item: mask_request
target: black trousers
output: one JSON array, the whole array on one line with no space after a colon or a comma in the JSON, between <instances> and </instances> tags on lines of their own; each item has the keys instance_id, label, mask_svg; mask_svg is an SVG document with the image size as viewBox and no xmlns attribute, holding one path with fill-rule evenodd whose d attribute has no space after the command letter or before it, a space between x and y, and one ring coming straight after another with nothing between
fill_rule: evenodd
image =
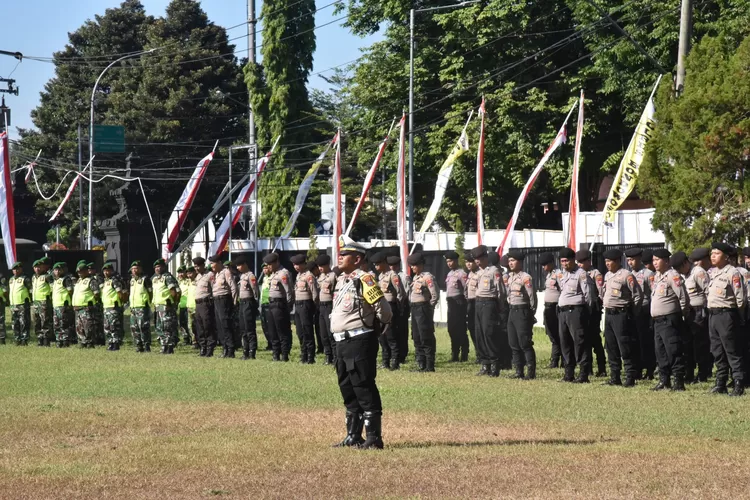
<instances>
[{"instance_id":1,"label":"black trousers","mask_svg":"<svg viewBox=\"0 0 750 500\"><path fill-rule=\"evenodd\" d=\"M387 365L392 360L400 360L399 353L399 330L401 323L398 310L399 308L397 301L389 302L393 315L390 323L382 327L379 336L379 341L382 354L383 363Z\"/></svg>"},{"instance_id":2,"label":"black trousers","mask_svg":"<svg viewBox=\"0 0 750 500\"><path fill-rule=\"evenodd\" d=\"M435 355L436 341L434 329L433 317L434 309L428 302L411 304L412 324L412 337L415 348L415 354L417 361L429 359L434 359Z\"/></svg>"},{"instance_id":3,"label":"black trousers","mask_svg":"<svg viewBox=\"0 0 750 500\"><path fill-rule=\"evenodd\" d=\"M531 368L536 369L536 357L532 341L534 318L533 313L529 308L517 309L511 308L508 315L508 339L512 353L512 362L517 370L523 370L523 367L527 365Z\"/></svg>"},{"instance_id":4,"label":"black trousers","mask_svg":"<svg viewBox=\"0 0 750 500\"><path fill-rule=\"evenodd\" d=\"M325 356L333 355L335 344L330 328L330 315L332 311L332 301L327 301L325 302L320 302L318 308L318 322L321 340Z\"/></svg>"},{"instance_id":5,"label":"black trousers","mask_svg":"<svg viewBox=\"0 0 750 500\"><path fill-rule=\"evenodd\" d=\"M612 377L620 376L622 370L624 369L626 376L636 379L638 378L637 351L638 345L634 319L629 311L624 311L617 313L605 312L605 336L607 355L609 362Z\"/></svg>"},{"instance_id":6,"label":"black trousers","mask_svg":"<svg viewBox=\"0 0 750 500\"><path fill-rule=\"evenodd\" d=\"M411 313L411 309L408 302L404 302L400 311L400 323L401 323L398 334L399 338L399 354L400 362L404 363L409 352L409 320Z\"/></svg>"},{"instance_id":7,"label":"black trousers","mask_svg":"<svg viewBox=\"0 0 750 500\"><path fill-rule=\"evenodd\" d=\"M219 340L224 348L231 349L235 347L234 341L233 324L233 307L231 294L214 298L214 308L215 322Z\"/></svg>"},{"instance_id":8,"label":"black trousers","mask_svg":"<svg viewBox=\"0 0 750 500\"><path fill-rule=\"evenodd\" d=\"M314 330L315 308L315 303L311 300L301 300L295 302L295 327L300 343L301 351L311 356L315 356L315 334Z\"/></svg>"},{"instance_id":9,"label":"black trousers","mask_svg":"<svg viewBox=\"0 0 750 500\"><path fill-rule=\"evenodd\" d=\"M508 333L509 311L507 306L500 308L498 315L498 322L497 327L500 353L499 357L500 369L510 369L513 367L512 358L512 350L510 346Z\"/></svg>"},{"instance_id":10,"label":"black trousers","mask_svg":"<svg viewBox=\"0 0 750 500\"><path fill-rule=\"evenodd\" d=\"M336 344L337 355L336 366L338 381L344 404L348 411L360 414L367 411L382 412L382 403L376 383L378 342L378 332L372 332L338 342Z\"/></svg>"},{"instance_id":11,"label":"black trousers","mask_svg":"<svg viewBox=\"0 0 750 500\"><path fill-rule=\"evenodd\" d=\"M694 377L697 366L698 376L702 378L710 378L713 366L713 358L711 354L711 349L708 324L708 311L702 307L691 307L687 319L687 329L688 333L684 348L685 354L686 374L686 378L690 379Z\"/></svg>"},{"instance_id":12,"label":"black trousers","mask_svg":"<svg viewBox=\"0 0 750 500\"><path fill-rule=\"evenodd\" d=\"M238 312L240 329L243 349L247 349L251 351L256 351L258 346L257 339L256 312L256 302L252 299L240 299Z\"/></svg>"},{"instance_id":13,"label":"black trousers","mask_svg":"<svg viewBox=\"0 0 750 500\"><path fill-rule=\"evenodd\" d=\"M653 323L650 313L649 305L645 305L635 310L634 317L636 328L638 335L638 362L639 370L646 369L649 373L653 373L657 364L656 344L656 340Z\"/></svg>"},{"instance_id":14,"label":"black trousers","mask_svg":"<svg viewBox=\"0 0 750 500\"><path fill-rule=\"evenodd\" d=\"M597 368L599 372L606 372L606 363L607 365L605 350L602 340L601 329L601 311L597 308L588 315L586 326L586 332L589 344L589 355L593 362L592 350L596 356Z\"/></svg>"},{"instance_id":15,"label":"black trousers","mask_svg":"<svg viewBox=\"0 0 750 500\"><path fill-rule=\"evenodd\" d=\"M499 306L496 299L486 298L479 298L475 300L475 324L476 348L477 358L481 364L492 364L499 363L501 354L501 332L499 328Z\"/></svg>"},{"instance_id":16,"label":"black trousers","mask_svg":"<svg viewBox=\"0 0 750 500\"><path fill-rule=\"evenodd\" d=\"M195 315L195 334L199 347L207 349L214 349L217 343L217 339L215 327L213 304L210 300L205 302L196 302Z\"/></svg>"},{"instance_id":17,"label":"black trousers","mask_svg":"<svg viewBox=\"0 0 750 500\"><path fill-rule=\"evenodd\" d=\"M260 312L260 317L262 330L268 346L271 347L272 345L268 322L267 318L268 304L263 304L265 305L261 305Z\"/></svg>"},{"instance_id":18,"label":"black trousers","mask_svg":"<svg viewBox=\"0 0 750 500\"><path fill-rule=\"evenodd\" d=\"M560 308L558 316L559 320L559 332L563 364L567 371L575 369L576 363L579 367L581 374L588 374L591 370L592 364L591 353L586 328L588 317L588 313L584 306L565 306Z\"/></svg>"},{"instance_id":19,"label":"black trousers","mask_svg":"<svg viewBox=\"0 0 750 500\"><path fill-rule=\"evenodd\" d=\"M288 355L291 349L292 339L289 308L285 300L282 299L278 301L270 301L267 312L267 321L271 338L272 346L272 350L275 355L284 354Z\"/></svg>"},{"instance_id":20,"label":"black trousers","mask_svg":"<svg viewBox=\"0 0 750 500\"><path fill-rule=\"evenodd\" d=\"M321 353L325 352L323 345L321 334L319 319L319 311L316 306L314 309L313 321L314 337L317 352Z\"/></svg>"},{"instance_id":21,"label":"black trousers","mask_svg":"<svg viewBox=\"0 0 750 500\"><path fill-rule=\"evenodd\" d=\"M545 303L544 314L544 321L545 331L551 343L551 361L555 364L559 363L562 353L560 334L560 321L557 307L557 303Z\"/></svg>"},{"instance_id":22,"label":"black trousers","mask_svg":"<svg viewBox=\"0 0 750 500\"><path fill-rule=\"evenodd\" d=\"M685 326L683 322L681 313L675 313L667 315L653 318L656 353L660 376L666 376L685 377L685 369L684 348L685 336L684 332Z\"/></svg>"},{"instance_id":23,"label":"black trousers","mask_svg":"<svg viewBox=\"0 0 750 500\"><path fill-rule=\"evenodd\" d=\"M731 310L709 312L709 330L711 349L716 367L716 380L727 382L730 367L734 380L746 381L745 372L744 346L745 344L744 331L739 313L735 308Z\"/></svg>"},{"instance_id":24,"label":"black trousers","mask_svg":"<svg viewBox=\"0 0 750 500\"><path fill-rule=\"evenodd\" d=\"M475 353L477 352L476 336L475 327L475 309L476 299L468 299L467 304L467 326L469 334Z\"/></svg>"},{"instance_id":25,"label":"black trousers","mask_svg":"<svg viewBox=\"0 0 750 500\"><path fill-rule=\"evenodd\" d=\"M450 337L452 354L457 357L461 352L468 356L469 340L467 334L467 300L462 296L456 297L447 297L447 310L448 332Z\"/></svg>"}]
</instances>

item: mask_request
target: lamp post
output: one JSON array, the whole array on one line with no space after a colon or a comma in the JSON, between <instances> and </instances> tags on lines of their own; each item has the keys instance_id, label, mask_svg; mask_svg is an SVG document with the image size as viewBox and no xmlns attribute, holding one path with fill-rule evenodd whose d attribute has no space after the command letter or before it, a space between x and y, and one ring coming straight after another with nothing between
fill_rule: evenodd
<instances>
[{"instance_id":1,"label":"lamp post","mask_svg":"<svg viewBox=\"0 0 750 500\"><path fill-rule=\"evenodd\" d=\"M413 162L414 158L413 144L414 116L414 36L415 14L462 7L478 3L481 0L468 0L453 5L449 5L420 9L410 9L410 60L409 83L409 187L409 204L408 208L409 216L408 240L413 240L414 222Z\"/></svg>"},{"instance_id":2,"label":"lamp post","mask_svg":"<svg viewBox=\"0 0 750 500\"><path fill-rule=\"evenodd\" d=\"M92 250L92 233L93 211L93 170L94 140L93 128L94 124L94 112L95 96L98 85L104 74L114 65L123 60L136 57L153 52L158 49L154 48L144 51L142 51L126 55L117 59L108 65L101 73L95 82L91 95L90 106L90 120L89 143L90 164L89 169L90 182L89 183L89 198L87 234L87 246L88 250Z\"/></svg>"}]
</instances>

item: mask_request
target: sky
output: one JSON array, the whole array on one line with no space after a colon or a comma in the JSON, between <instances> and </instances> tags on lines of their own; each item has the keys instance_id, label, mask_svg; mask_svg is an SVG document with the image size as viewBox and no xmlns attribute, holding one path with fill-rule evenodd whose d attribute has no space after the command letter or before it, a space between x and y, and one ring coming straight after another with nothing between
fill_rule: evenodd
<instances>
[{"instance_id":1,"label":"sky","mask_svg":"<svg viewBox=\"0 0 750 500\"><path fill-rule=\"evenodd\" d=\"M3 20L0 36L0 50L19 52L29 56L51 57L54 52L62 49L68 40L68 33L74 31L88 19L120 4L120 0L76 0L68 3L55 0L5 1L0 9L0 16ZM8 56L0 56L0 77L16 79L15 87L20 88L19 96L4 94L6 105L12 109L12 127L29 128L33 126L30 113L39 103L39 94L48 80L54 76L54 64L24 59L19 65L17 60ZM360 49L368 46L379 39L378 34L364 39L354 35L341 25L342 21L316 29L317 46L314 58L314 73L354 60L361 55ZM244 22L247 18L247 0L202 0L201 5L211 21L220 26L231 27ZM316 26L320 26L344 15L333 16L334 9L328 0L315 0L320 10L316 15ZM148 14L158 17L163 15L169 0L141 0ZM233 42L236 46L238 58L246 56L247 38L241 38ZM321 76L310 76L310 86L314 88L328 88ZM244 25L228 31L229 39L248 34ZM256 0L256 15L260 13L262 0ZM262 33L258 33L257 46L262 45ZM330 76L332 72L321 74Z\"/></svg>"}]
</instances>

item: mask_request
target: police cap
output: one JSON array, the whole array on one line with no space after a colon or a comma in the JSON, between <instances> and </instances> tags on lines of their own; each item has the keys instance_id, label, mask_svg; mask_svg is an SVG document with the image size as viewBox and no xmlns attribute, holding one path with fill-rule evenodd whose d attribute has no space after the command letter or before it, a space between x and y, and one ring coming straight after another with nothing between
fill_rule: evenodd
<instances>
[{"instance_id":1,"label":"police cap","mask_svg":"<svg viewBox=\"0 0 750 500\"><path fill-rule=\"evenodd\" d=\"M604 252L603 257L607 260L617 261L621 260L622 256L623 255L621 250L617 249L611 249Z\"/></svg>"},{"instance_id":2,"label":"police cap","mask_svg":"<svg viewBox=\"0 0 750 500\"><path fill-rule=\"evenodd\" d=\"M330 255L324 254L320 254L316 259L315 263L319 266L323 266L330 265L331 259Z\"/></svg>"},{"instance_id":3,"label":"police cap","mask_svg":"<svg viewBox=\"0 0 750 500\"><path fill-rule=\"evenodd\" d=\"M414 253L408 257L407 261L409 265L415 265L422 264L424 261L423 255L420 253Z\"/></svg>"},{"instance_id":4,"label":"police cap","mask_svg":"<svg viewBox=\"0 0 750 500\"><path fill-rule=\"evenodd\" d=\"M200 266L205 265L205 258L201 257L197 257L192 259L193 264L196 265Z\"/></svg>"},{"instance_id":5,"label":"police cap","mask_svg":"<svg viewBox=\"0 0 750 500\"><path fill-rule=\"evenodd\" d=\"M687 256L684 252L680 251L673 254L670 258L670 266L676 269L680 267L688 261Z\"/></svg>"},{"instance_id":6,"label":"police cap","mask_svg":"<svg viewBox=\"0 0 750 500\"><path fill-rule=\"evenodd\" d=\"M444 257L449 260L458 260L459 258L459 256L457 252L453 251L449 251L444 254Z\"/></svg>"},{"instance_id":7,"label":"police cap","mask_svg":"<svg viewBox=\"0 0 750 500\"><path fill-rule=\"evenodd\" d=\"M711 250L716 249L728 255L730 254L731 250L732 247L728 244L723 242L713 242L711 246Z\"/></svg>"},{"instance_id":8,"label":"police cap","mask_svg":"<svg viewBox=\"0 0 750 500\"><path fill-rule=\"evenodd\" d=\"M539 263L542 265L554 264L555 260L554 255L551 253L547 252L540 254Z\"/></svg>"},{"instance_id":9,"label":"police cap","mask_svg":"<svg viewBox=\"0 0 750 500\"><path fill-rule=\"evenodd\" d=\"M486 246L484 245L480 245L471 250L471 254L474 259L478 259L488 254L488 250Z\"/></svg>"},{"instance_id":10,"label":"police cap","mask_svg":"<svg viewBox=\"0 0 750 500\"><path fill-rule=\"evenodd\" d=\"M750 255L750 247L744 247L742 250L742 255L746 257L749 257Z\"/></svg>"},{"instance_id":11,"label":"police cap","mask_svg":"<svg viewBox=\"0 0 750 500\"><path fill-rule=\"evenodd\" d=\"M570 260L574 260L575 258L575 253L572 249L565 247L566 248L562 248L559 252L559 256L561 259L564 258Z\"/></svg>"},{"instance_id":12,"label":"police cap","mask_svg":"<svg viewBox=\"0 0 750 500\"><path fill-rule=\"evenodd\" d=\"M246 264L247 264L247 259L244 257L238 257L234 262L235 266L239 267L240 266Z\"/></svg>"},{"instance_id":13,"label":"police cap","mask_svg":"<svg viewBox=\"0 0 750 500\"><path fill-rule=\"evenodd\" d=\"M391 255L386 258L386 262L390 265L396 265L401 263L401 260L399 256L395 255Z\"/></svg>"},{"instance_id":14,"label":"police cap","mask_svg":"<svg viewBox=\"0 0 750 500\"><path fill-rule=\"evenodd\" d=\"M318 268L316 262L312 261L310 261L305 266L307 271L312 271Z\"/></svg>"},{"instance_id":15,"label":"police cap","mask_svg":"<svg viewBox=\"0 0 750 500\"><path fill-rule=\"evenodd\" d=\"M279 261L279 257L277 253L270 253L263 258L263 262L267 264L271 264Z\"/></svg>"},{"instance_id":16,"label":"police cap","mask_svg":"<svg viewBox=\"0 0 750 500\"><path fill-rule=\"evenodd\" d=\"M693 262L702 260L710 256L710 250L707 248L701 247L693 250L688 258Z\"/></svg>"},{"instance_id":17,"label":"police cap","mask_svg":"<svg viewBox=\"0 0 750 500\"><path fill-rule=\"evenodd\" d=\"M631 248L627 249L624 253L626 257L631 257L629 258L642 256L643 252L643 249L636 247L635 248Z\"/></svg>"},{"instance_id":18,"label":"police cap","mask_svg":"<svg viewBox=\"0 0 750 500\"><path fill-rule=\"evenodd\" d=\"M290 260L291 260L292 264L298 265L302 265L306 263L306 256L303 254L299 254L292 256Z\"/></svg>"},{"instance_id":19,"label":"police cap","mask_svg":"<svg viewBox=\"0 0 750 500\"><path fill-rule=\"evenodd\" d=\"M369 259L370 263L375 264L382 263L380 262L385 262L386 258L385 254L382 252L377 252L373 254L372 254Z\"/></svg>"},{"instance_id":20,"label":"police cap","mask_svg":"<svg viewBox=\"0 0 750 500\"><path fill-rule=\"evenodd\" d=\"M652 263L653 257L653 251L649 249L644 249L641 256L641 261L644 263L649 264L647 263Z\"/></svg>"},{"instance_id":21,"label":"police cap","mask_svg":"<svg viewBox=\"0 0 750 500\"><path fill-rule=\"evenodd\" d=\"M522 252L518 250L510 250L508 253L508 257L514 259L518 261L523 261L525 258L525 254Z\"/></svg>"},{"instance_id":22,"label":"police cap","mask_svg":"<svg viewBox=\"0 0 750 500\"><path fill-rule=\"evenodd\" d=\"M661 248L653 250L653 256L662 259L669 259L672 255L670 251L665 248Z\"/></svg>"},{"instance_id":23,"label":"police cap","mask_svg":"<svg viewBox=\"0 0 750 500\"><path fill-rule=\"evenodd\" d=\"M208 258L209 262L214 263L220 263L222 262L220 256L221 255L215 255Z\"/></svg>"},{"instance_id":24,"label":"police cap","mask_svg":"<svg viewBox=\"0 0 750 500\"><path fill-rule=\"evenodd\" d=\"M339 254L343 256L353 254L359 254L366 255L367 249L363 245L357 242L345 235L341 235L339 238Z\"/></svg>"},{"instance_id":25,"label":"police cap","mask_svg":"<svg viewBox=\"0 0 750 500\"><path fill-rule=\"evenodd\" d=\"M585 250L579 250L579 251L575 253L575 258L577 262L583 262L591 259L591 253L589 250L583 249Z\"/></svg>"}]
</instances>

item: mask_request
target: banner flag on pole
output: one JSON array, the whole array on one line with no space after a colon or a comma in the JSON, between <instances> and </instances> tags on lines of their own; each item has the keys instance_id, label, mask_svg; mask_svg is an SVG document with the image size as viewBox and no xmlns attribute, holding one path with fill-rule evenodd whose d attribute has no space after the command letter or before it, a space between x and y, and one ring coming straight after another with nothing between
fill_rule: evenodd
<instances>
[{"instance_id":1,"label":"banner flag on pole","mask_svg":"<svg viewBox=\"0 0 750 500\"><path fill-rule=\"evenodd\" d=\"M282 232L280 239L288 238L291 234L294 228L297 219L303 207L304 203L319 169L327 154L331 146L337 144L338 138L338 133L326 148L319 156L308 171L302 181L298 191L294 209L287 224ZM276 244L278 247L279 240Z\"/></svg>"},{"instance_id":2,"label":"banner flag on pole","mask_svg":"<svg viewBox=\"0 0 750 500\"><path fill-rule=\"evenodd\" d=\"M209 256L217 255L221 253L228 241L230 224L233 229L239 221L243 209L243 205L247 203L256 188L256 184L262 173L269 162L281 136L278 136L270 151L257 162L255 172L251 173L247 185L241 189L232 208L232 213L231 218L228 211L220 226L216 231L215 241L211 244Z\"/></svg>"},{"instance_id":3,"label":"banner flag on pole","mask_svg":"<svg viewBox=\"0 0 750 500\"><path fill-rule=\"evenodd\" d=\"M402 271L408 276L411 274L410 268L407 263L408 255L407 225L406 222L406 187L405 164L405 148L406 142L405 138L406 114L403 114L402 118L399 123L400 130L396 189L397 217L397 238L399 242L399 250L400 254Z\"/></svg>"},{"instance_id":4,"label":"banner flag on pole","mask_svg":"<svg viewBox=\"0 0 750 500\"><path fill-rule=\"evenodd\" d=\"M576 239L577 233L577 220L579 212L579 206L578 183L579 177L580 155L584 125L584 93L582 89L579 101L579 106L574 155L571 184L571 192L569 206L569 218L565 240L567 247L575 251L577 250L577 243Z\"/></svg>"},{"instance_id":5,"label":"banner flag on pole","mask_svg":"<svg viewBox=\"0 0 750 500\"><path fill-rule=\"evenodd\" d=\"M453 166L456 160L464 154L469 148L468 135L467 137L466 130L473 115L473 110L472 110L456 144L452 150L448 157L440 168L436 184L435 196L424 221L415 240L415 246L417 241L422 241L424 237L424 233L429 230L436 217L439 210L452 173Z\"/></svg>"},{"instance_id":6,"label":"banner flag on pole","mask_svg":"<svg viewBox=\"0 0 750 500\"><path fill-rule=\"evenodd\" d=\"M7 266L9 270L17 260L16 253L15 225L13 195L11 181L11 170L8 140L8 134L2 131L0 134L0 226L5 252Z\"/></svg>"},{"instance_id":7,"label":"banner flag on pole","mask_svg":"<svg viewBox=\"0 0 750 500\"><path fill-rule=\"evenodd\" d=\"M213 158L218 142L218 140L213 151L210 153L199 162L186 186L169 218L167 227L162 238L162 257L168 259L175 246L180 231L185 221L209 165Z\"/></svg>"},{"instance_id":8,"label":"banner flag on pole","mask_svg":"<svg viewBox=\"0 0 750 500\"><path fill-rule=\"evenodd\" d=\"M339 240L342 233L341 187L341 130L339 129L337 134L338 140L336 145L334 165L333 176L333 235L332 256L333 260L338 266L339 252Z\"/></svg>"},{"instance_id":9,"label":"banner flag on pole","mask_svg":"<svg viewBox=\"0 0 750 500\"><path fill-rule=\"evenodd\" d=\"M559 130L555 138L548 148L538 164L527 181L518 199L511 219L508 224L500 244L497 249L498 254L502 256L506 254L511 242L511 237L522 205L532 188L543 167L552 155L560 145L566 142L566 126L569 118L575 108L575 102L569 112L562 126Z\"/></svg>"},{"instance_id":10,"label":"banner flag on pole","mask_svg":"<svg viewBox=\"0 0 750 500\"><path fill-rule=\"evenodd\" d=\"M480 132L477 155L476 176L476 192L477 214L477 220L476 222L478 245L482 245L485 231L484 225L482 201L483 197L483 171L484 151L485 137L484 133L485 115L485 100L483 96L478 113L481 119Z\"/></svg>"},{"instance_id":11,"label":"banner flag on pole","mask_svg":"<svg viewBox=\"0 0 750 500\"><path fill-rule=\"evenodd\" d=\"M349 235L364 204L366 198L372 185L378 167L387 145L391 131L392 131L395 122L395 118L387 134L379 146L378 152L372 165L366 176L362 192L359 200L357 204L353 215L346 230L346 235Z\"/></svg>"},{"instance_id":12,"label":"banner flag on pole","mask_svg":"<svg viewBox=\"0 0 750 500\"><path fill-rule=\"evenodd\" d=\"M49 222L53 222L59 217L63 210L65 206L71 197L81 178L81 173L76 174L63 199L56 210L52 216L49 220ZM82 174L88 167L88 165L84 168Z\"/></svg>"}]
</instances>

